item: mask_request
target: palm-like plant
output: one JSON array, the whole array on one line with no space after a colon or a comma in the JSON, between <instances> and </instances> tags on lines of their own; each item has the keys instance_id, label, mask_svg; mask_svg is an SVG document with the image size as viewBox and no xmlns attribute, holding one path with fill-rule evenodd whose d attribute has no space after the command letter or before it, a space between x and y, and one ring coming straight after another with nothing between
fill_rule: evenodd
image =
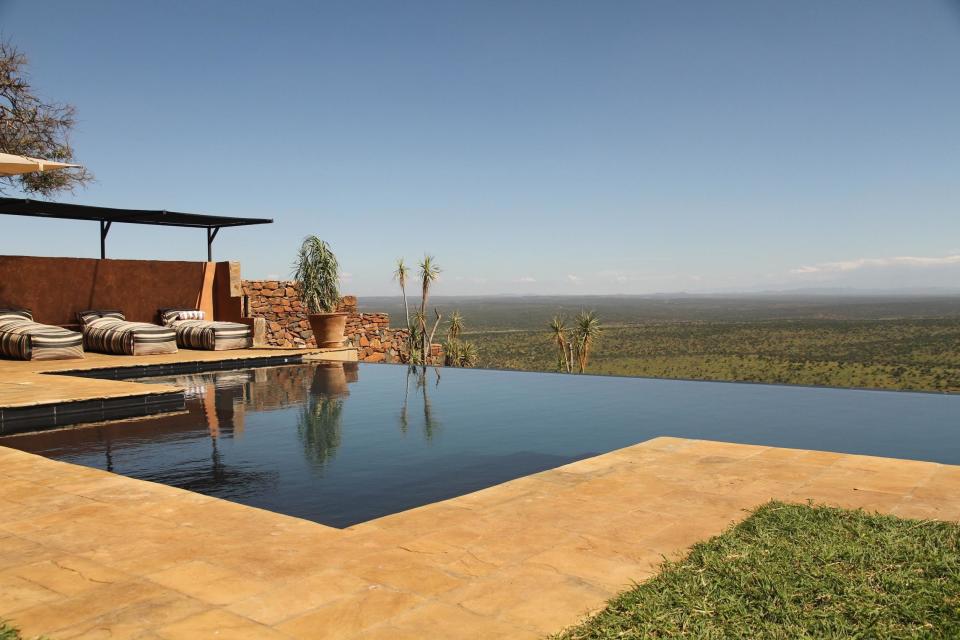
<instances>
[{"instance_id":1,"label":"palm-like plant","mask_svg":"<svg viewBox=\"0 0 960 640\"><path fill-rule=\"evenodd\" d=\"M406 289L407 280L409 276L409 268L407 267L403 258L399 258L396 263L396 268L393 275L398 282L401 289L405 312L406 321L408 333L408 349L412 354L412 336L410 311L407 298Z\"/></svg>"},{"instance_id":2,"label":"palm-like plant","mask_svg":"<svg viewBox=\"0 0 960 640\"><path fill-rule=\"evenodd\" d=\"M563 317L557 315L552 318L549 326L553 340L557 345L560 352L559 365L569 373L571 372L572 365L567 346L567 326Z\"/></svg>"},{"instance_id":3,"label":"palm-like plant","mask_svg":"<svg viewBox=\"0 0 960 640\"><path fill-rule=\"evenodd\" d=\"M464 329L464 320L459 310L453 312L450 318L447 334L448 340L458 340Z\"/></svg>"},{"instance_id":4,"label":"palm-like plant","mask_svg":"<svg viewBox=\"0 0 960 640\"><path fill-rule=\"evenodd\" d=\"M308 312L316 314L333 313L340 301L339 282L339 264L328 244L312 235L304 238L294 268L294 279L299 282L301 299Z\"/></svg>"},{"instance_id":5,"label":"palm-like plant","mask_svg":"<svg viewBox=\"0 0 960 640\"><path fill-rule=\"evenodd\" d=\"M592 347L602 332L602 330L599 320L594 311L581 311L576 318L573 332L575 341L579 367L579 372L583 373L589 363L589 358Z\"/></svg>"},{"instance_id":6,"label":"palm-like plant","mask_svg":"<svg viewBox=\"0 0 960 640\"><path fill-rule=\"evenodd\" d=\"M426 328L426 311L431 285L439 276L441 269L435 264L433 256L426 254L420 265L420 274L422 286L422 293L420 310L421 350L424 365L428 361L429 349L428 338Z\"/></svg>"}]
</instances>

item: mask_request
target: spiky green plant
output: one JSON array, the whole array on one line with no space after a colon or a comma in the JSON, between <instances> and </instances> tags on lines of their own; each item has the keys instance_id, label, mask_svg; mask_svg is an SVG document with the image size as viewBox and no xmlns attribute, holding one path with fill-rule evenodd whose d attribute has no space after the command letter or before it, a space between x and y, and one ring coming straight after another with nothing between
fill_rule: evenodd
<instances>
[{"instance_id":1,"label":"spiky green plant","mask_svg":"<svg viewBox=\"0 0 960 640\"><path fill-rule=\"evenodd\" d=\"M408 352L413 353L413 333L411 325L411 319L406 290L406 286L409 275L409 270L403 258L399 258L396 262L396 268L393 275L399 284L401 290L405 312L406 324L408 332Z\"/></svg>"},{"instance_id":2,"label":"spiky green plant","mask_svg":"<svg viewBox=\"0 0 960 640\"><path fill-rule=\"evenodd\" d=\"M565 319L561 316L555 315L552 319L549 325L553 341L557 344L560 354L558 361L558 367L570 374L572 365L567 346L567 328Z\"/></svg>"},{"instance_id":3,"label":"spiky green plant","mask_svg":"<svg viewBox=\"0 0 960 640\"><path fill-rule=\"evenodd\" d=\"M464 328L464 320L459 310L453 312L450 318L447 333L448 340L457 340L463 332Z\"/></svg>"},{"instance_id":4,"label":"spiky green plant","mask_svg":"<svg viewBox=\"0 0 960 640\"><path fill-rule=\"evenodd\" d=\"M573 331L579 368L579 372L583 373L588 365L591 351L594 344L599 338L602 331L600 322L594 311L581 311L576 318Z\"/></svg>"},{"instance_id":5,"label":"spiky green plant","mask_svg":"<svg viewBox=\"0 0 960 640\"><path fill-rule=\"evenodd\" d=\"M433 256L426 254L420 264L420 275L422 287L422 293L420 311L421 349L422 361L425 365L429 357L429 348L426 324L426 310L431 286L437 279L441 271Z\"/></svg>"},{"instance_id":6,"label":"spiky green plant","mask_svg":"<svg viewBox=\"0 0 960 640\"><path fill-rule=\"evenodd\" d=\"M470 367L475 366L478 359L477 349L474 343L464 341L457 339L452 339L443 344L444 356L444 365L454 367Z\"/></svg>"},{"instance_id":7,"label":"spiky green plant","mask_svg":"<svg viewBox=\"0 0 960 640\"><path fill-rule=\"evenodd\" d=\"M459 366L464 367L471 367L475 366L478 360L478 353L475 344L471 342L463 342L461 348Z\"/></svg>"},{"instance_id":8,"label":"spiky green plant","mask_svg":"<svg viewBox=\"0 0 960 640\"><path fill-rule=\"evenodd\" d=\"M311 235L304 238L294 265L294 279L299 283L301 300L309 313L333 313L340 301L339 282L339 265L336 257L327 243Z\"/></svg>"}]
</instances>

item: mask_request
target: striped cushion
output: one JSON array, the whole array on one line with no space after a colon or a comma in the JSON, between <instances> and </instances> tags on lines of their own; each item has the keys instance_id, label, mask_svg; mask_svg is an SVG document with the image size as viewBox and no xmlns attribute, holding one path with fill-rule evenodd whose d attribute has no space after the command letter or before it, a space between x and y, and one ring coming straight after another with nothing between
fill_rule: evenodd
<instances>
[{"instance_id":1,"label":"striped cushion","mask_svg":"<svg viewBox=\"0 0 960 640\"><path fill-rule=\"evenodd\" d=\"M49 360L83 358L82 338L81 334L59 327L37 323L20 315L4 315L0 311L0 355L25 360Z\"/></svg>"},{"instance_id":2,"label":"striped cushion","mask_svg":"<svg viewBox=\"0 0 960 640\"><path fill-rule=\"evenodd\" d=\"M34 320L30 310L21 308L0 308L0 319L11 318L21 318L29 320Z\"/></svg>"},{"instance_id":3,"label":"striped cushion","mask_svg":"<svg viewBox=\"0 0 960 640\"><path fill-rule=\"evenodd\" d=\"M202 320L206 317L204 311L195 309L161 309L159 313L162 325L169 326L173 321L180 320Z\"/></svg>"},{"instance_id":4,"label":"striped cushion","mask_svg":"<svg viewBox=\"0 0 960 640\"><path fill-rule=\"evenodd\" d=\"M125 320L125 316L121 311L115 310L89 310L77 312L77 316L78 322L82 327L94 320L101 318L112 318L120 320Z\"/></svg>"},{"instance_id":5,"label":"striped cushion","mask_svg":"<svg viewBox=\"0 0 960 640\"><path fill-rule=\"evenodd\" d=\"M244 324L225 322L197 320L173 320L170 325L176 330L177 344L183 348L210 350L226 350L252 347L252 328Z\"/></svg>"},{"instance_id":6,"label":"striped cushion","mask_svg":"<svg viewBox=\"0 0 960 640\"><path fill-rule=\"evenodd\" d=\"M103 317L90 320L83 327L83 343L86 350L125 355L145 355L176 352L176 336L173 329L148 323L130 322L109 317Z\"/></svg>"}]
</instances>

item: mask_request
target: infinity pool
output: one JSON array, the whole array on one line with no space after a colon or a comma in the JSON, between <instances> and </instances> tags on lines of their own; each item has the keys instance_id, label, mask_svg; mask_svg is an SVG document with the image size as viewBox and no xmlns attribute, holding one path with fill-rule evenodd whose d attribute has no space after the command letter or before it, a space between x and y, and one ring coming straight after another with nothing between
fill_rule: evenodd
<instances>
[{"instance_id":1,"label":"infinity pool","mask_svg":"<svg viewBox=\"0 0 960 640\"><path fill-rule=\"evenodd\" d=\"M145 379L141 381L187 387L187 410L179 414L0 438L0 444L53 458L178 487L335 526L341 527L461 494L663 435L905 458L960 464L960 396L800 387L450 369L409 370L400 365L304 364Z\"/></svg>"}]
</instances>

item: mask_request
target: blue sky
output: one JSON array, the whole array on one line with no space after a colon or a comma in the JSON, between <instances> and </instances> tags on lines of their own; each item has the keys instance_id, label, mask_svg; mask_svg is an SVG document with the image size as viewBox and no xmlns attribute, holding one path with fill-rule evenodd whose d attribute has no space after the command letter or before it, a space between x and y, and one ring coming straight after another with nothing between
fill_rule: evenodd
<instances>
[{"instance_id":1,"label":"blue sky","mask_svg":"<svg viewBox=\"0 0 960 640\"><path fill-rule=\"evenodd\" d=\"M301 237L311 232L329 241L341 259L347 291L369 296L394 292L390 272L398 255L414 261L428 250L444 268L439 294L544 293L634 293L837 286L877 287L956 286L960 265L960 8L949 0L896 0L533 2L149 3L0 0L0 32L30 56L33 85L45 96L77 105L80 121L73 139L79 159L95 173L99 182L62 201L275 218L273 226L222 231L215 257L241 260L246 277L285 277ZM97 230L92 223L55 223L6 217L0 240L2 253L97 256ZM203 232L126 226L111 231L110 257L203 259Z\"/></svg>"}]
</instances>

